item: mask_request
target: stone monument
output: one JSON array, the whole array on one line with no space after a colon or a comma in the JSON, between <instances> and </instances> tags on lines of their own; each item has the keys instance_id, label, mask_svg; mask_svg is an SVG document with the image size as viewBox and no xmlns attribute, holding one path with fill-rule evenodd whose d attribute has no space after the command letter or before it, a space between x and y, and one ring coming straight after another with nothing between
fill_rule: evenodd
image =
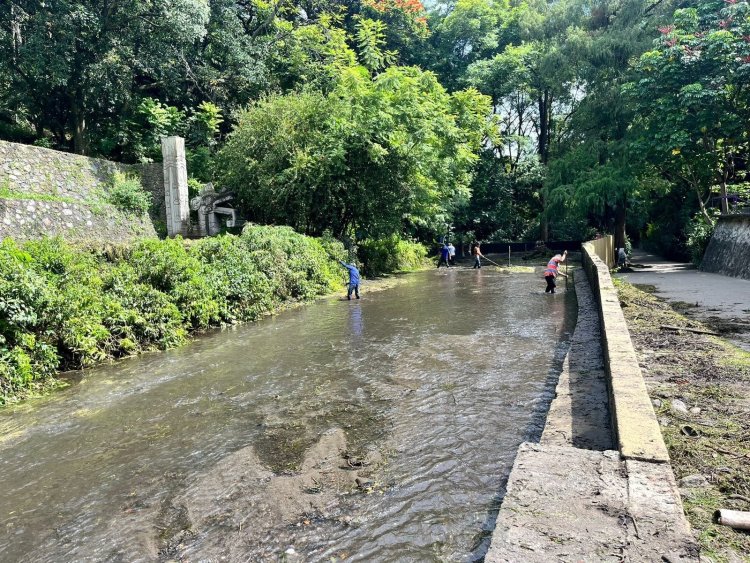
<instances>
[{"instance_id":1,"label":"stone monument","mask_svg":"<svg viewBox=\"0 0 750 563\"><path fill-rule=\"evenodd\" d=\"M219 233L221 229L221 223L220 216L226 216L226 227L241 227L245 222L239 215L236 209L229 207L231 200L235 199L235 194L231 192L216 192L211 182L204 186L199 195L191 199L190 204L191 209L198 212L198 237L212 236Z\"/></svg>"},{"instance_id":2,"label":"stone monument","mask_svg":"<svg viewBox=\"0 0 750 563\"><path fill-rule=\"evenodd\" d=\"M171 237L178 235L186 236L190 234L190 219L189 215L187 169L185 154L185 142L183 138L176 136L161 138L163 161L163 166L167 227L167 234Z\"/></svg>"}]
</instances>

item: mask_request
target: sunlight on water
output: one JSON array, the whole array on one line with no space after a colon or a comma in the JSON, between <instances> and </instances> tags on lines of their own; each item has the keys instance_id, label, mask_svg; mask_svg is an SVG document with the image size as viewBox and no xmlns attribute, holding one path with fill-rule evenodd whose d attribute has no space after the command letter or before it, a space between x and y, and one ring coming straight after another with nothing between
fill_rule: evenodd
<instances>
[{"instance_id":1,"label":"sunlight on water","mask_svg":"<svg viewBox=\"0 0 750 563\"><path fill-rule=\"evenodd\" d=\"M571 331L575 307L574 294L543 295L544 282L533 274L457 269L416 273L394 288L368 295L365 285L362 301L325 300L254 324L207 335L181 349L135 358L88 372L82 381L46 400L0 412L0 561L204 559L209 560L276 560L283 554L291 560L469 560L481 556L519 442L539 436Z\"/></svg>"}]
</instances>

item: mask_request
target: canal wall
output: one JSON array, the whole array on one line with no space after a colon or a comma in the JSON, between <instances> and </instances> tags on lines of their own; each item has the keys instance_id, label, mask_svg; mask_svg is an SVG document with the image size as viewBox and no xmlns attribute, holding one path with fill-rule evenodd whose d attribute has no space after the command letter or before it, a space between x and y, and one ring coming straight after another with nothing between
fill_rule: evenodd
<instances>
[{"instance_id":1,"label":"canal wall","mask_svg":"<svg viewBox=\"0 0 750 563\"><path fill-rule=\"evenodd\" d=\"M660 561L699 563L699 551L687 522L667 452L642 377L609 270L614 251L611 236L582 245L583 268L575 270L575 286L578 299L578 320L540 442L521 444L512 470L485 562L610 561Z\"/></svg>"},{"instance_id":2,"label":"canal wall","mask_svg":"<svg viewBox=\"0 0 750 563\"><path fill-rule=\"evenodd\" d=\"M616 290L611 278L608 264L600 256L601 249L594 243L585 243L582 248L582 262L594 295L601 326L602 344L609 388L609 402L619 451L623 458L662 463L668 463L669 457L640 369ZM606 250L603 254L607 259L611 256Z\"/></svg>"},{"instance_id":3,"label":"canal wall","mask_svg":"<svg viewBox=\"0 0 750 563\"><path fill-rule=\"evenodd\" d=\"M0 239L11 237L17 240L26 240L49 236L61 236L67 240L107 242L122 242L141 237L156 237L152 220L146 215L139 216L123 211L111 203L107 196L113 174L118 171L134 173L139 176L145 189L154 193L155 201L161 202L164 198L163 178L159 173L162 164L154 166L127 165L39 147L0 141Z\"/></svg>"},{"instance_id":4,"label":"canal wall","mask_svg":"<svg viewBox=\"0 0 750 563\"><path fill-rule=\"evenodd\" d=\"M750 269L747 262L747 258L750 254L750 214L720 215L702 262L700 269L707 272L746 279L750 279Z\"/></svg>"}]
</instances>

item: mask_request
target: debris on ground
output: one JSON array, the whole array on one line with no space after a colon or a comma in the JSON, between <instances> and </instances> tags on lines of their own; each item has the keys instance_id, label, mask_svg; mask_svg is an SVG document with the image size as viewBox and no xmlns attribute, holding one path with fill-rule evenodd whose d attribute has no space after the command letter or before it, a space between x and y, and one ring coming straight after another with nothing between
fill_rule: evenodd
<instances>
[{"instance_id":1,"label":"debris on ground","mask_svg":"<svg viewBox=\"0 0 750 563\"><path fill-rule=\"evenodd\" d=\"M687 516L702 548L703 560L716 562L747 561L750 556L750 534L719 524L713 516L720 509L750 511L750 361L750 354L717 337L698 331L716 331L716 326L709 326L693 318L687 318L668 303L627 283L617 280L616 284L623 310L649 393L667 445ZM690 332L663 330L664 325L694 329Z\"/></svg>"}]
</instances>

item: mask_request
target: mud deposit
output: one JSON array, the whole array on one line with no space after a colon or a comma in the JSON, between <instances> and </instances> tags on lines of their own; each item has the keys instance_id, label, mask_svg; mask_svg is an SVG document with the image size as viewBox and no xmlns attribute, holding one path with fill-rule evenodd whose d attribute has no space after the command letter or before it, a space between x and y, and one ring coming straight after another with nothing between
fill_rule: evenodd
<instances>
[{"instance_id":1,"label":"mud deposit","mask_svg":"<svg viewBox=\"0 0 750 563\"><path fill-rule=\"evenodd\" d=\"M575 294L543 295L544 281L534 274L458 268L414 274L394 287L365 295L361 301L326 300L244 327L210 334L182 349L130 360L86 373L79 383L54 396L0 413L0 561L185 561L474 560L484 555L503 487L520 442L539 436L574 323Z\"/></svg>"}]
</instances>

